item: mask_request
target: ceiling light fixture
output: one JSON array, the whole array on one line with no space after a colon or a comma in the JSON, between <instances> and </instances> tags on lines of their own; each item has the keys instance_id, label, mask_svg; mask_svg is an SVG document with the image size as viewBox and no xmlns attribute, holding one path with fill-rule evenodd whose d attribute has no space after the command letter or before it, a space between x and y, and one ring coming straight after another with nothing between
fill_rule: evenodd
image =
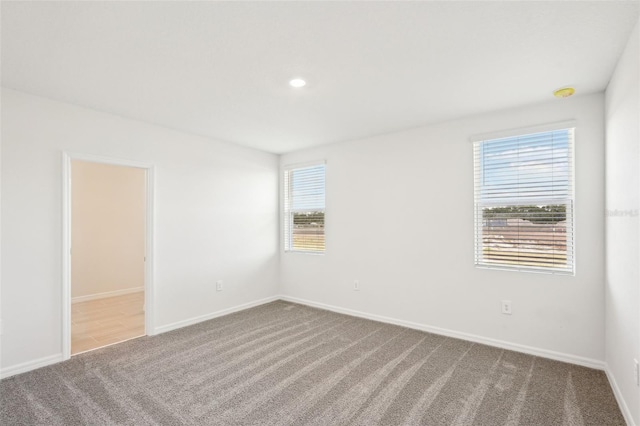
<instances>
[{"instance_id":1,"label":"ceiling light fixture","mask_svg":"<svg viewBox=\"0 0 640 426\"><path fill-rule=\"evenodd\" d=\"M575 93L575 89L571 87L565 87L555 90L553 93L555 97L560 98L566 98L571 96Z\"/></svg>"},{"instance_id":2,"label":"ceiling light fixture","mask_svg":"<svg viewBox=\"0 0 640 426\"><path fill-rule=\"evenodd\" d=\"M298 78L296 78L289 81L290 86L294 87L295 88L300 88L305 86L306 85L306 81L302 79Z\"/></svg>"}]
</instances>

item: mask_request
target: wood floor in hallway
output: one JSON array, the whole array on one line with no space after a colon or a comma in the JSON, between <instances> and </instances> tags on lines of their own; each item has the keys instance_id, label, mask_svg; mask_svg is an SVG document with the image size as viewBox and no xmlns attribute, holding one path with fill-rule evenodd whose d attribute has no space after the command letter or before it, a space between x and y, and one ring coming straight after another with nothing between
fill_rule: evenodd
<instances>
[{"instance_id":1,"label":"wood floor in hallway","mask_svg":"<svg viewBox=\"0 0 640 426\"><path fill-rule=\"evenodd\" d=\"M71 351L72 355L145 335L144 320L144 291L124 295L76 303L72 304L72 322L71 326L72 336L72 345Z\"/></svg>"}]
</instances>

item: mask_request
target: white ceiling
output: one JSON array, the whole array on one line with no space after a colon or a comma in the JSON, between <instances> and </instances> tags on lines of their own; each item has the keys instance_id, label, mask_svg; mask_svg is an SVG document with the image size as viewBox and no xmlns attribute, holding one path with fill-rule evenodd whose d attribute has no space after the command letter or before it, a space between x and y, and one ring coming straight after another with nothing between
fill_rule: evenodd
<instances>
[{"instance_id":1,"label":"white ceiling","mask_svg":"<svg viewBox=\"0 0 640 426\"><path fill-rule=\"evenodd\" d=\"M2 86L276 153L379 134L484 112L552 99L553 89L572 84L580 95L604 90L639 14L638 1L423 2L2 2ZM304 89L293 89L286 84L292 77L304 77L308 83Z\"/></svg>"}]
</instances>

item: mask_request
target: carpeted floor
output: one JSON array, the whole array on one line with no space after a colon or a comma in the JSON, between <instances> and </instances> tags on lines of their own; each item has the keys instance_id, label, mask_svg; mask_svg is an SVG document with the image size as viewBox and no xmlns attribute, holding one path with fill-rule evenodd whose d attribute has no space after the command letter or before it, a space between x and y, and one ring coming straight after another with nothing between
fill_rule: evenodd
<instances>
[{"instance_id":1,"label":"carpeted floor","mask_svg":"<svg viewBox=\"0 0 640 426\"><path fill-rule=\"evenodd\" d=\"M342 315L282 301L278 301L154 337L145 337L73 357L68 361L0 381L0 425L154 425L420 425L625 425L604 372L395 326Z\"/></svg>"}]
</instances>

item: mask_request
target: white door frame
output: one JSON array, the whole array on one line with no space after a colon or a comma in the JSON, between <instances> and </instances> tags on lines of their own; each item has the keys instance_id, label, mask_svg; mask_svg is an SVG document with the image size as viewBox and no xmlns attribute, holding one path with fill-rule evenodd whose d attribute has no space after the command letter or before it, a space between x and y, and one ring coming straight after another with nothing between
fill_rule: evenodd
<instances>
[{"instance_id":1,"label":"white door frame","mask_svg":"<svg viewBox=\"0 0 640 426\"><path fill-rule=\"evenodd\" d=\"M62 328L63 360L68 360L71 356L71 222L71 160L78 160L104 164L132 167L146 170L146 201L145 246L145 280L144 284L145 298L145 335L155 335L154 322L154 288L153 283L154 261L154 246L153 242L154 232L154 168L153 164L121 159L112 158L88 154L75 153L64 151L62 155L63 186L62 191L63 203L62 215L63 221L62 232Z\"/></svg>"}]
</instances>

